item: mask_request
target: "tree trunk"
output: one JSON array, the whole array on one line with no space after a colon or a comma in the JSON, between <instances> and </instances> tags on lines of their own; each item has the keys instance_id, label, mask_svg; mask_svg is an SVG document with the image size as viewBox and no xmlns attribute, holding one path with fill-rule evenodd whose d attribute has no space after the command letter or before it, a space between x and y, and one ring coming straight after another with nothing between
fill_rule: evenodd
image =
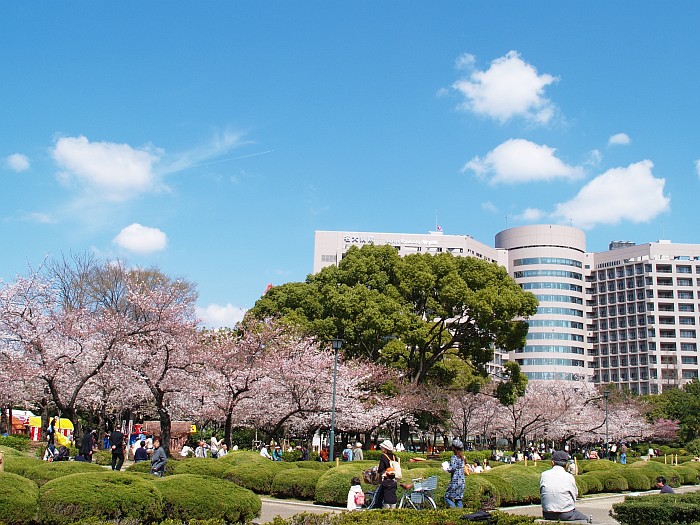
<instances>
[{"instance_id":1,"label":"tree trunk","mask_svg":"<svg viewBox=\"0 0 700 525\"><path fill-rule=\"evenodd\" d=\"M158 410L160 418L160 426L161 432L160 441L163 448L166 454L166 456L170 456L171 419L171 417L167 410L163 408L159 408Z\"/></svg>"},{"instance_id":2,"label":"tree trunk","mask_svg":"<svg viewBox=\"0 0 700 525\"><path fill-rule=\"evenodd\" d=\"M232 445L231 441L232 429L232 414L230 410L226 415L225 423L225 427L224 442L231 451Z\"/></svg>"}]
</instances>

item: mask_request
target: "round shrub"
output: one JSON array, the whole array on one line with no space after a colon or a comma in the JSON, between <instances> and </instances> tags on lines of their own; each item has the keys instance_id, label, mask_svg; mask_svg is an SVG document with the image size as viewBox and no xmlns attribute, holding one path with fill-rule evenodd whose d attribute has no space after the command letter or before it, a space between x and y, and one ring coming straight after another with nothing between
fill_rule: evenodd
<instances>
[{"instance_id":1,"label":"round shrub","mask_svg":"<svg viewBox=\"0 0 700 525\"><path fill-rule=\"evenodd\" d=\"M170 469L171 474L175 475L180 474L192 474L202 476L208 476L223 479L225 472L231 468L231 465L213 458L188 458L177 461L173 460L166 464L166 472ZM149 469L150 471L150 462Z\"/></svg>"},{"instance_id":2,"label":"round shrub","mask_svg":"<svg viewBox=\"0 0 700 525\"><path fill-rule=\"evenodd\" d=\"M594 494L598 493L603 492L604 486L602 480L593 472L576 476L577 484L579 479L586 483L587 489L586 494Z\"/></svg>"},{"instance_id":3,"label":"round shrub","mask_svg":"<svg viewBox=\"0 0 700 525\"><path fill-rule=\"evenodd\" d=\"M36 482L40 487L52 480L77 473L98 472L102 472L106 469L95 464L83 462L48 462L38 461L36 464L26 469L23 475L28 478Z\"/></svg>"},{"instance_id":4,"label":"round shrub","mask_svg":"<svg viewBox=\"0 0 700 525\"><path fill-rule=\"evenodd\" d=\"M637 469L622 468L614 472L620 475L627 480L628 488L629 490L638 491L645 491L651 489L652 485L651 481L647 475Z\"/></svg>"},{"instance_id":5,"label":"round shrub","mask_svg":"<svg viewBox=\"0 0 700 525\"><path fill-rule=\"evenodd\" d=\"M24 435L14 435L10 436L0 436L0 446L14 449L18 451L25 452L29 450L31 442L28 436Z\"/></svg>"},{"instance_id":6,"label":"round shrub","mask_svg":"<svg viewBox=\"0 0 700 525\"><path fill-rule=\"evenodd\" d=\"M99 465L104 466L111 465L111 459L112 457L111 450L99 450L93 453L93 462Z\"/></svg>"},{"instance_id":7,"label":"round shrub","mask_svg":"<svg viewBox=\"0 0 700 525\"><path fill-rule=\"evenodd\" d=\"M20 454L16 455L5 455L5 471L26 477L26 471L38 465L47 464L36 458L32 458Z\"/></svg>"},{"instance_id":8,"label":"round shrub","mask_svg":"<svg viewBox=\"0 0 700 525\"><path fill-rule=\"evenodd\" d=\"M91 518L110 520L137 519L140 523L149 524L163 519L163 503L162 496L151 481L130 473L107 471L103 469L99 472L90 472L74 474L50 481L41 488L39 499L39 518L41 522L50 525L68 525L81 520Z\"/></svg>"},{"instance_id":9,"label":"round shrub","mask_svg":"<svg viewBox=\"0 0 700 525\"><path fill-rule=\"evenodd\" d=\"M419 468L441 468L441 462L436 460L425 460L427 461L422 461L402 463L402 470L411 470ZM375 466L373 462L371 466Z\"/></svg>"},{"instance_id":10,"label":"round shrub","mask_svg":"<svg viewBox=\"0 0 700 525\"><path fill-rule=\"evenodd\" d=\"M259 494L269 494L271 490L273 481L276 475L282 470L292 468L294 464L290 463L277 462L267 461L267 463L246 463L236 464L228 469L223 476L228 480Z\"/></svg>"},{"instance_id":11,"label":"round shrub","mask_svg":"<svg viewBox=\"0 0 700 525\"><path fill-rule=\"evenodd\" d=\"M575 476L575 480L578 490L580 497L589 493L589 487L587 479L581 475Z\"/></svg>"},{"instance_id":12,"label":"round shrub","mask_svg":"<svg viewBox=\"0 0 700 525\"><path fill-rule=\"evenodd\" d=\"M696 484L700 479L700 474L697 470L687 466L681 465L673 467L674 469L679 475L681 479L681 484Z\"/></svg>"},{"instance_id":13,"label":"round shrub","mask_svg":"<svg viewBox=\"0 0 700 525\"><path fill-rule=\"evenodd\" d=\"M628 484L625 478L619 472L608 470L589 472L587 475L599 479L602 484L602 492L621 492L629 489Z\"/></svg>"},{"instance_id":14,"label":"round shrub","mask_svg":"<svg viewBox=\"0 0 700 525\"><path fill-rule=\"evenodd\" d=\"M634 469L638 469L646 475L652 482L655 482L657 476L664 476L669 484L670 485L676 487L681 484L681 477L672 466L657 462L649 461L643 461L631 465L627 468Z\"/></svg>"},{"instance_id":15,"label":"round shrub","mask_svg":"<svg viewBox=\"0 0 700 525\"><path fill-rule=\"evenodd\" d=\"M305 500L313 500L315 496L317 480L323 475L323 471L299 468L295 469L287 469L280 472L274 477L271 489L271 495L283 498L293 498Z\"/></svg>"},{"instance_id":16,"label":"round shrub","mask_svg":"<svg viewBox=\"0 0 700 525\"><path fill-rule=\"evenodd\" d=\"M151 466L150 461L142 461L131 465L125 469L125 472L146 474L150 475L151 470ZM175 465L179 461L169 458L168 458L166 462L166 468L165 475L168 476L173 474L176 468Z\"/></svg>"},{"instance_id":17,"label":"round shrub","mask_svg":"<svg viewBox=\"0 0 700 525\"><path fill-rule=\"evenodd\" d=\"M325 471L332 467L333 465L329 463L316 461L300 461L295 464L299 469L303 469ZM370 466L366 468L371 468Z\"/></svg>"},{"instance_id":18,"label":"round shrub","mask_svg":"<svg viewBox=\"0 0 700 525\"><path fill-rule=\"evenodd\" d=\"M38 504L39 489L36 484L32 481L16 474L5 472L0 474L0 521L8 525L22 525L32 523L36 516Z\"/></svg>"},{"instance_id":19,"label":"round shrub","mask_svg":"<svg viewBox=\"0 0 700 525\"><path fill-rule=\"evenodd\" d=\"M501 491L501 504L524 504L540 502L539 481L541 469L532 467L525 467L524 465L516 464L503 466L496 471L492 470L484 474L490 478L500 479L505 482L505 486ZM469 480L474 476L469 476ZM493 483L500 487L496 482Z\"/></svg>"},{"instance_id":20,"label":"round shrub","mask_svg":"<svg viewBox=\"0 0 700 525\"><path fill-rule=\"evenodd\" d=\"M500 506L501 502L500 497L500 492L496 486L492 483L492 477L479 475L474 475L467 478L465 485L465 490L463 498L463 505L465 510L474 511L484 508L491 508ZM435 500L438 504L443 503L445 487L442 492L442 497L440 501Z\"/></svg>"},{"instance_id":21,"label":"round shrub","mask_svg":"<svg viewBox=\"0 0 700 525\"><path fill-rule=\"evenodd\" d=\"M604 460L598 459L600 460L587 460L579 461L579 469L581 473L589 472L600 471L614 470L624 468L624 466L617 463L610 461Z\"/></svg>"},{"instance_id":22,"label":"round shrub","mask_svg":"<svg viewBox=\"0 0 700 525\"><path fill-rule=\"evenodd\" d=\"M164 511L166 517L183 521L217 519L228 523L249 522L260 514L261 508L261 500L251 492L232 483L217 478L197 476L192 474L179 474L163 478L154 478L156 487L163 497Z\"/></svg>"},{"instance_id":23,"label":"round shrub","mask_svg":"<svg viewBox=\"0 0 700 525\"><path fill-rule=\"evenodd\" d=\"M2 452L6 458L9 456L24 456L24 454L19 450L13 447L8 446L0 444L0 452Z\"/></svg>"}]
</instances>

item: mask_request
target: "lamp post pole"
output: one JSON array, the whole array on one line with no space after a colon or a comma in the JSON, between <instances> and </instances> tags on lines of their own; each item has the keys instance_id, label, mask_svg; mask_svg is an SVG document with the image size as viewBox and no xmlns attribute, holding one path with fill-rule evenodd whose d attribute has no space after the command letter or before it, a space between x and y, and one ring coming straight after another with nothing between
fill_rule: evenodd
<instances>
[{"instance_id":1,"label":"lamp post pole","mask_svg":"<svg viewBox=\"0 0 700 525\"><path fill-rule=\"evenodd\" d=\"M605 424L606 446L606 459L610 460L609 450L608 417L608 401L610 393L609 389L603 392L605 400Z\"/></svg>"},{"instance_id":2,"label":"lamp post pole","mask_svg":"<svg viewBox=\"0 0 700 525\"><path fill-rule=\"evenodd\" d=\"M343 340L335 338L331 340L332 347L334 351L333 385L331 417L330 435L329 454L329 462L334 461L335 426L336 396L337 372L338 353L342 346Z\"/></svg>"}]
</instances>

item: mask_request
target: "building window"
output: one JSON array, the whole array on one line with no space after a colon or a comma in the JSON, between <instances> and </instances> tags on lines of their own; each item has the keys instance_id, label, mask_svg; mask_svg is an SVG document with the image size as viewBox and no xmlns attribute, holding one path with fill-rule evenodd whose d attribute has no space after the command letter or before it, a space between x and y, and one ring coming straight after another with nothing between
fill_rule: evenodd
<instances>
[{"instance_id":1,"label":"building window","mask_svg":"<svg viewBox=\"0 0 700 525\"><path fill-rule=\"evenodd\" d=\"M683 338L695 338L696 336L696 331L694 330L680 330L680 337Z\"/></svg>"}]
</instances>

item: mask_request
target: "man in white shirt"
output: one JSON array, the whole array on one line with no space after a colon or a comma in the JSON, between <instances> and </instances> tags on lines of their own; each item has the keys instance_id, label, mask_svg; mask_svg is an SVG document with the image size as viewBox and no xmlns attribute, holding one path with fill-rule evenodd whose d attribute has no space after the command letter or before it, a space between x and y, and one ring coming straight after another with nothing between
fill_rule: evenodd
<instances>
[{"instance_id":1,"label":"man in white shirt","mask_svg":"<svg viewBox=\"0 0 700 525\"><path fill-rule=\"evenodd\" d=\"M261 456L267 459L272 459L271 455L270 455L266 444L263 444L261 447L260 452L260 456Z\"/></svg>"},{"instance_id":2,"label":"man in white shirt","mask_svg":"<svg viewBox=\"0 0 700 525\"><path fill-rule=\"evenodd\" d=\"M543 518L550 520L570 521L581 520L588 522L588 518L582 513L575 509L575 502L578 496L578 490L573 476L565 470L569 457L568 453L564 451L555 451L552 456L552 469L542 472L540 480L540 490L543 513Z\"/></svg>"}]
</instances>

